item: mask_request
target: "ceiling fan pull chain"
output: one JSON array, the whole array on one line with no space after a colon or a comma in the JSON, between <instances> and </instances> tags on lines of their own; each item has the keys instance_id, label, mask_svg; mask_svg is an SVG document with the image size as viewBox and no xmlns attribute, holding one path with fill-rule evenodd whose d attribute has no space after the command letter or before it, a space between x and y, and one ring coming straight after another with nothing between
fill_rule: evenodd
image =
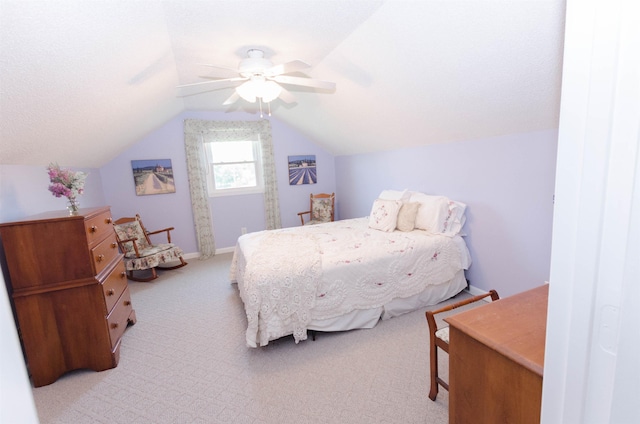
<instances>
[{"instance_id":1,"label":"ceiling fan pull chain","mask_svg":"<svg viewBox=\"0 0 640 424\"><path fill-rule=\"evenodd\" d=\"M262 98L260 97L258 97L259 103L260 113L260 117L263 118L262 102Z\"/></svg>"},{"instance_id":2,"label":"ceiling fan pull chain","mask_svg":"<svg viewBox=\"0 0 640 424\"><path fill-rule=\"evenodd\" d=\"M271 110L270 105L272 103L268 102L270 103L267 103L268 107L268 115L270 118L271 114Z\"/></svg>"}]
</instances>

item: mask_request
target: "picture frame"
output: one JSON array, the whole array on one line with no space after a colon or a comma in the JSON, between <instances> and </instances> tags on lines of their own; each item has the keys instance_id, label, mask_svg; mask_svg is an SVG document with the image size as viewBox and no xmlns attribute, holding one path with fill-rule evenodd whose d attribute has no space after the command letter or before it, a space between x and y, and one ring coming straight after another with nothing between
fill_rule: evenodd
<instances>
[{"instance_id":1,"label":"picture frame","mask_svg":"<svg viewBox=\"0 0 640 424\"><path fill-rule=\"evenodd\" d=\"M317 184L316 155L293 155L288 157L289 183L290 185Z\"/></svg>"},{"instance_id":2,"label":"picture frame","mask_svg":"<svg viewBox=\"0 0 640 424\"><path fill-rule=\"evenodd\" d=\"M138 196L175 193L176 191L171 159L153 159L149 160L132 160L131 162L136 194Z\"/></svg>"}]
</instances>

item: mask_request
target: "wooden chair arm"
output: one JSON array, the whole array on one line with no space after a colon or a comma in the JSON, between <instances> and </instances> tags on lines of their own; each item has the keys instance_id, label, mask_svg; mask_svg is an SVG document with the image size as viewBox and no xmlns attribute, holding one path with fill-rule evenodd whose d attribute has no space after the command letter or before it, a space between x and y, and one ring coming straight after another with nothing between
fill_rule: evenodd
<instances>
[{"instance_id":1,"label":"wooden chair arm","mask_svg":"<svg viewBox=\"0 0 640 424\"><path fill-rule=\"evenodd\" d=\"M173 227L169 227L164 229L152 231L153 232L147 232L148 235L160 233L167 231L167 232L176 229Z\"/></svg>"},{"instance_id":2,"label":"wooden chair arm","mask_svg":"<svg viewBox=\"0 0 640 424\"><path fill-rule=\"evenodd\" d=\"M304 225L304 222L303 215L308 214L310 215L311 213L311 211L304 211L306 212L301 212L297 214L300 218L301 220L301 224Z\"/></svg>"},{"instance_id":3,"label":"wooden chair arm","mask_svg":"<svg viewBox=\"0 0 640 424\"><path fill-rule=\"evenodd\" d=\"M117 240L118 245L119 243L120 248L124 253L126 250L124 247L124 243L131 242L133 246L136 256L136 257L140 257L140 253L139 253L137 245L135 241L139 239L136 237L134 238L122 240Z\"/></svg>"},{"instance_id":4,"label":"wooden chair arm","mask_svg":"<svg viewBox=\"0 0 640 424\"><path fill-rule=\"evenodd\" d=\"M494 301L499 300L499 295L495 290L491 290L485 294L477 295L472 297L446 306L439 309L430 311L426 311L425 315L429 326L434 334L437 328L434 316L437 314L449 311L469 304L478 301L487 297L491 296L493 302Z\"/></svg>"},{"instance_id":5,"label":"wooden chair arm","mask_svg":"<svg viewBox=\"0 0 640 424\"><path fill-rule=\"evenodd\" d=\"M147 234L148 236L165 232L167 233L167 237L168 243L171 243L171 238L170 231L175 229L173 228L175 227L169 227L167 228L150 232L148 230Z\"/></svg>"}]
</instances>

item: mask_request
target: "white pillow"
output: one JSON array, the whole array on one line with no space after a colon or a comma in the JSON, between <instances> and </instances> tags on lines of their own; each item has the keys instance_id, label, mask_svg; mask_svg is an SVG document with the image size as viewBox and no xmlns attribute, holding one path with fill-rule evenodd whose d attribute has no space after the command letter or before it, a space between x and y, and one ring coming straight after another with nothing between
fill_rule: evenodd
<instances>
[{"instance_id":1,"label":"white pillow","mask_svg":"<svg viewBox=\"0 0 640 424\"><path fill-rule=\"evenodd\" d=\"M402 202L398 200L394 200L376 199L373 204L369 219L369 226L370 228L388 232L394 231L396 227L398 215Z\"/></svg>"},{"instance_id":2,"label":"white pillow","mask_svg":"<svg viewBox=\"0 0 640 424\"><path fill-rule=\"evenodd\" d=\"M398 230L407 232L415 230L415 223L420 204L416 202L403 202L398 214L397 225Z\"/></svg>"},{"instance_id":3,"label":"white pillow","mask_svg":"<svg viewBox=\"0 0 640 424\"><path fill-rule=\"evenodd\" d=\"M394 190L383 190L380 194L378 198L385 200L399 200L407 202L410 200L411 192L406 189L402 191Z\"/></svg>"},{"instance_id":4,"label":"white pillow","mask_svg":"<svg viewBox=\"0 0 640 424\"><path fill-rule=\"evenodd\" d=\"M412 202L418 202L420 205L416 218L415 227L418 229L424 230L430 233L443 233L445 229L444 224L449 214L448 199L444 196L433 196L420 193L412 193L410 200Z\"/></svg>"},{"instance_id":5,"label":"white pillow","mask_svg":"<svg viewBox=\"0 0 640 424\"><path fill-rule=\"evenodd\" d=\"M466 220L465 212L466 208L466 204L457 201L449 200L448 205L449 212L443 226L443 233L449 235L455 235L460 234L463 226Z\"/></svg>"}]
</instances>

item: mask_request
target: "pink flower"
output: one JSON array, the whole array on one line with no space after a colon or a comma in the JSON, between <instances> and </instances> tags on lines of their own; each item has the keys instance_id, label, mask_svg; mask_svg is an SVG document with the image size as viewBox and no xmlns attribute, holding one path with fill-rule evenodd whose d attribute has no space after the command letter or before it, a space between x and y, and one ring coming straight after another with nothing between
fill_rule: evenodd
<instances>
[{"instance_id":1,"label":"pink flower","mask_svg":"<svg viewBox=\"0 0 640 424\"><path fill-rule=\"evenodd\" d=\"M51 163L47 169L50 181L49 190L55 197L60 197L64 196L71 200L84 193L84 185L87 174L79 171L77 172L66 169L62 169L56 164Z\"/></svg>"}]
</instances>

